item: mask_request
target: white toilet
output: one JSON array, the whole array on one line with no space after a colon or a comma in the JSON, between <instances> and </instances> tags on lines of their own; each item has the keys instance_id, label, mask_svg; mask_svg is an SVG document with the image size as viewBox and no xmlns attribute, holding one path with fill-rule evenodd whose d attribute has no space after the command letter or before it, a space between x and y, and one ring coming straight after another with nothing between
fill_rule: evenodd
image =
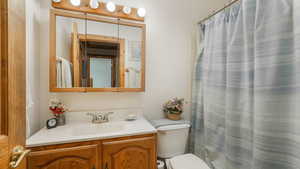
<instances>
[{"instance_id":1,"label":"white toilet","mask_svg":"<svg viewBox=\"0 0 300 169\"><path fill-rule=\"evenodd\" d=\"M210 169L207 165L203 160L196 156L192 154L184 154L186 150L187 145L190 126L189 122L181 121L173 121L165 119L158 120L152 121L158 132L158 157L166 159L166 164L168 169Z\"/></svg>"}]
</instances>

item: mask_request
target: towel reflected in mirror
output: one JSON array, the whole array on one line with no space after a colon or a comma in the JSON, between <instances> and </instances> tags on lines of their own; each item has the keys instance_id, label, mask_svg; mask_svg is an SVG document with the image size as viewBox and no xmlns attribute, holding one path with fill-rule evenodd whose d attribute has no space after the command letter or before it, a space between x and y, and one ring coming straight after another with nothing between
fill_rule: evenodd
<instances>
[{"instance_id":1,"label":"towel reflected in mirror","mask_svg":"<svg viewBox=\"0 0 300 169\"><path fill-rule=\"evenodd\" d=\"M56 59L57 63L57 67L56 65L57 71L57 87L60 88L72 88L72 68L71 63L67 60L61 57L57 57Z\"/></svg>"}]
</instances>

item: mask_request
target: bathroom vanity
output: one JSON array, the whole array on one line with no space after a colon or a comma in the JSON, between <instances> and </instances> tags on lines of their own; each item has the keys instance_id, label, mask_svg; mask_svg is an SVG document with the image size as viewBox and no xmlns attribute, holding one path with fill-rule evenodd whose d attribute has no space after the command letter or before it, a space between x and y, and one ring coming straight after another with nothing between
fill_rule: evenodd
<instances>
[{"instance_id":1,"label":"bathroom vanity","mask_svg":"<svg viewBox=\"0 0 300 169\"><path fill-rule=\"evenodd\" d=\"M111 169L156 169L156 129L146 120L142 118L132 122L124 121L117 121L100 124L95 124L84 122L74 122L68 125L49 130L45 128L41 130L27 140L27 148L32 150L28 157L28 169Z\"/></svg>"},{"instance_id":2,"label":"bathroom vanity","mask_svg":"<svg viewBox=\"0 0 300 169\"><path fill-rule=\"evenodd\" d=\"M115 9L111 9L111 3L102 3L90 4L89 1L84 0L78 4L71 1L61 0L52 2L52 8L49 12L49 33L49 92L145 92L145 87L146 27L144 23L145 9L131 8L119 5L115 6ZM27 158L28 169L156 169L156 130L146 119L140 118L132 122L119 120L99 124L95 124L89 121L75 120L67 122L67 125L51 129L43 128L27 140L26 145L31 151Z\"/></svg>"}]
</instances>

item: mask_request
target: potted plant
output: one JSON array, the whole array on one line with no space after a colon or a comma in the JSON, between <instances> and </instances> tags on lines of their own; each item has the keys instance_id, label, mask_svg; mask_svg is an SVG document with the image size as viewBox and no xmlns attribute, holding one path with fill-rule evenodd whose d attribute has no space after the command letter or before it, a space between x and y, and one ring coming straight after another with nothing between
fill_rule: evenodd
<instances>
[{"instance_id":1,"label":"potted plant","mask_svg":"<svg viewBox=\"0 0 300 169\"><path fill-rule=\"evenodd\" d=\"M181 115L183 112L184 99L182 99L174 98L166 102L163 106L163 110L167 118L171 120L179 120L181 119Z\"/></svg>"},{"instance_id":2,"label":"potted plant","mask_svg":"<svg viewBox=\"0 0 300 169\"><path fill-rule=\"evenodd\" d=\"M64 114L67 110L66 106L61 102L57 99L51 99L49 105L49 109L50 109L52 114L54 115L57 120L57 124L58 126L62 126L66 124L66 121L65 114Z\"/></svg>"}]
</instances>

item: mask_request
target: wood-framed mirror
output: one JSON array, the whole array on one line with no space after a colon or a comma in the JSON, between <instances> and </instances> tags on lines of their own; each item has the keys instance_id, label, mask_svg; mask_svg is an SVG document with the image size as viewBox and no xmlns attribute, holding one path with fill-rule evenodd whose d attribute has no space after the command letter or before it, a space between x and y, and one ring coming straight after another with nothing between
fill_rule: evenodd
<instances>
[{"instance_id":1,"label":"wood-framed mirror","mask_svg":"<svg viewBox=\"0 0 300 169\"><path fill-rule=\"evenodd\" d=\"M145 37L146 29L144 24L133 22L129 22L117 19L106 18L88 14L81 13L67 12L60 10L51 9L50 14L50 88L50 92L141 92L145 91Z\"/></svg>"}]
</instances>

